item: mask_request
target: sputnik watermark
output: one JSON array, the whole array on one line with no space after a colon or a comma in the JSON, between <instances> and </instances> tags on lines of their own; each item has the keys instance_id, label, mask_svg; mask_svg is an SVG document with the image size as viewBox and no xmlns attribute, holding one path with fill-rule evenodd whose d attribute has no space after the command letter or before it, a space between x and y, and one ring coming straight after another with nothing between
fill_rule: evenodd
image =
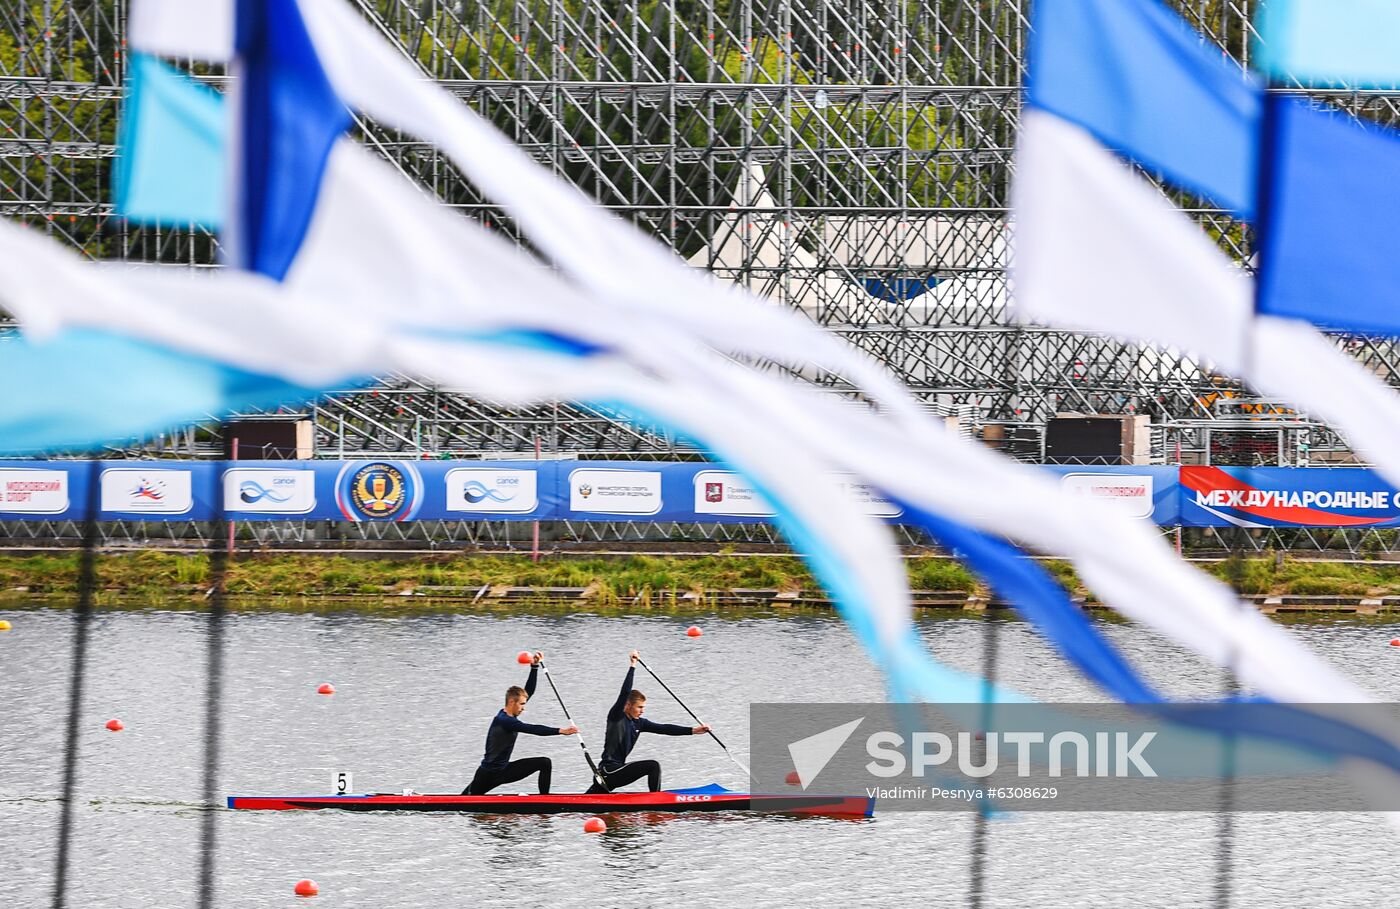
<instances>
[{"instance_id":1,"label":"sputnik watermark","mask_svg":"<svg viewBox=\"0 0 1400 909\"><path fill-rule=\"evenodd\" d=\"M1308 705L1308 714L1286 704L1230 702L1139 707L1117 704L755 704L751 711L751 792L778 799L798 787L807 794L874 797L883 810L1048 809L1074 811L1216 811L1227 801L1236 811L1400 810L1400 785L1376 786L1325 752L1297 745L1299 715L1323 724L1349 723L1361 728L1400 728L1400 709L1393 705Z\"/></svg>"},{"instance_id":2,"label":"sputnik watermark","mask_svg":"<svg viewBox=\"0 0 1400 909\"><path fill-rule=\"evenodd\" d=\"M866 737L866 753L873 759L865 765L867 772L879 777L899 777L908 773L921 778L929 769L943 767L955 761L957 770L964 775L975 778L990 777L999 770L1002 743L1016 748L1016 776L1028 778L1041 772L1032 765L1032 746L1046 745L1048 777L1064 777L1066 769L1066 751L1074 754L1070 772L1077 777L1128 777L1133 769L1140 777L1157 777L1156 772L1147 761L1144 752L1158 733L1095 732L1092 746L1088 736L1078 732L1064 731L1051 735L1048 742L1044 732L1013 731L989 732L982 735L960 731L954 738L940 732L914 732L911 737L912 760L905 757L906 738L898 732L881 731Z\"/></svg>"},{"instance_id":3,"label":"sputnik watermark","mask_svg":"<svg viewBox=\"0 0 1400 909\"><path fill-rule=\"evenodd\" d=\"M1045 774L1056 779L1068 773L1080 777L1128 777L1133 770L1141 777L1157 777L1144 752L1158 733L1094 732L1093 738L1076 731L1061 731L1048 737L1042 731L1009 731L982 733L960 732L952 736L939 732L916 731L908 738L897 732L882 730L865 736L865 752L871 759L864 767L873 777L892 778L909 774L922 778L931 769L952 766L968 778L989 778L1000 769L1003 744L1015 749L1015 773L1024 779L1042 773L1033 762L1033 747L1043 745L1047 756ZM808 788L866 718L862 717L792 742L787 747L803 789Z\"/></svg>"}]
</instances>

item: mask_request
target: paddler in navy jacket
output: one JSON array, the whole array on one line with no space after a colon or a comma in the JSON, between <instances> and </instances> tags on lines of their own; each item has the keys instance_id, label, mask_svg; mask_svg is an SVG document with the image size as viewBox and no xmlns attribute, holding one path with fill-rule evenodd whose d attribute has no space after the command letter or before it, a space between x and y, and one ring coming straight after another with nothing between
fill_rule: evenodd
<instances>
[{"instance_id":1,"label":"paddler in navy jacket","mask_svg":"<svg viewBox=\"0 0 1400 909\"><path fill-rule=\"evenodd\" d=\"M498 786L523 779L538 772L538 790L540 794L549 794L553 762L547 757L537 757L511 761L511 754L519 733L544 736L577 734L577 726L559 728L526 723L518 718L536 688L538 670L544 654L538 651L533 654L530 672L524 687L512 686L506 691L504 708L493 718L486 737L484 758L463 795L485 795Z\"/></svg>"},{"instance_id":2,"label":"paddler in navy jacket","mask_svg":"<svg viewBox=\"0 0 1400 909\"><path fill-rule=\"evenodd\" d=\"M605 741L600 768L606 788L595 782L587 793L598 793L615 790L646 776L649 791L659 791L661 787L661 767L655 759L627 763L627 758L641 733L646 732L672 736L704 734L710 731L710 727L703 725L694 727L656 723L643 718L646 696L632 687L635 670L640 654L635 650L630 653L630 667L625 677L618 697L608 713Z\"/></svg>"}]
</instances>

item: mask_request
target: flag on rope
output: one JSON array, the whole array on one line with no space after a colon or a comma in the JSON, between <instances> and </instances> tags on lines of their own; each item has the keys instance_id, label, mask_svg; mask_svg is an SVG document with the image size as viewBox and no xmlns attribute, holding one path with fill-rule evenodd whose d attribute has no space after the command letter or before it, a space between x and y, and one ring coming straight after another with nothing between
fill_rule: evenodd
<instances>
[{"instance_id":1,"label":"flag on rope","mask_svg":"<svg viewBox=\"0 0 1400 909\"><path fill-rule=\"evenodd\" d=\"M722 374L738 368L698 350L682 358L677 349L693 341L658 336L666 327L622 323L617 312L598 312L588 287L570 286L510 245L429 200L345 135L350 113L330 83L296 3L238 3L231 35L236 121L230 132L236 170L222 234L234 262L277 283L265 293L286 295L288 307L301 307L303 298L337 303L383 335L377 361L354 364L341 358L340 371L398 369L516 402L558 397L603 399L694 436L763 486L789 536L802 539L819 575L847 607L848 618L887 668L896 687L910 696L971 700L984 688L980 680L947 670L930 660L913 636L902 566L883 525L838 496L819 496L830 483L831 466L755 423L722 396ZM532 377L524 360L483 382L465 344L518 346L524 340L538 359L568 360ZM161 98L189 79L165 66ZM133 45L139 49L171 49L133 28ZM422 356L428 342L450 347L434 359ZM138 161L145 150L139 139L125 153ZM399 345L416 353L394 357Z\"/></svg>"},{"instance_id":2,"label":"flag on rope","mask_svg":"<svg viewBox=\"0 0 1400 909\"><path fill-rule=\"evenodd\" d=\"M305 387L272 375L260 374L112 330L72 329L40 343L22 335L6 338L0 348L0 382L25 391L0 398L0 449L8 456L30 456L65 451L85 451L111 444L134 444L160 433L239 409L272 409L284 404L298 404L318 397L323 389Z\"/></svg>"},{"instance_id":3,"label":"flag on rope","mask_svg":"<svg viewBox=\"0 0 1400 909\"><path fill-rule=\"evenodd\" d=\"M273 267L259 266L260 249L250 239L256 235L246 224L234 234L247 264L277 278L288 274L281 262L289 262L315 220L303 212L315 208L315 201L304 202L319 182L319 169L325 168L331 153L309 155L306 148L331 148L345 125L337 87L349 96L354 91L339 81L329 85L325 75L336 67L318 70L314 64L320 47L314 27L304 32L301 25L314 23L314 16L298 22L297 3L240 4L235 37L239 52L234 63L250 91L266 92L272 98L280 82L293 73L296 87L279 103L241 102L244 139L239 150L244 157L245 178L241 188L245 202L234 209L250 220L254 210L272 211L291 223L290 230L276 231L277 223L266 234L291 239L278 242L291 253L273 256ZM861 637L880 642L874 647L895 679L915 678L908 668L920 665L927 672L934 671L922 648L909 647L913 637L907 628L906 593L900 587L899 609L882 608L877 577L867 577L868 587L847 584L851 565L861 559L841 559L840 526L811 514L799 518L789 514L784 528L812 557L820 574L845 602L856 605L847 611L859 631L864 623L872 623ZM1120 679L1123 664L1110 665L1112 651L1086 622L1067 622L1057 627L1056 641L1101 679ZM1039 569L1025 567L1015 550L979 545L981 567L995 584L1009 585L1012 579L1033 576ZM1038 616L1068 616L1075 608L1053 584L1023 584L1019 590L1044 606L1043 611L1029 611ZM325 123L320 132L295 148L290 161L277 159L278 137L304 122ZM766 463L747 458L734 462L767 490L784 468L783 458ZM940 669L942 681L936 686L920 683L915 691L938 691L948 700L954 691L968 692L972 679L957 681ZM574 274L585 289L600 293L620 293L604 283L589 280L587 267L575 265ZM277 196L278 171L301 172L298 178L280 178L280 184L290 189L291 203L269 204L266 199ZM437 120L438 142L449 145L452 139L451 120ZM724 452L728 444L723 433L703 438L715 450ZM1114 693L1137 699L1143 686L1120 685ZM257 160L267 178L248 179L250 161ZM517 215L534 238L536 228L525 218L539 213L531 208ZM721 384L712 372L702 369L696 377L707 385ZM308 104L317 108L304 117L294 112L296 104ZM753 395L752 401L761 402L775 398L772 390L763 388L763 394ZM549 196L555 185L542 181L535 195ZM558 259L564 253L545 240L539 243ZM823 451L815 433L808 433L811 451ZM342 21L345 28L364 28L363 20ZM394 109L409 109L413 106L407 97ZM863 461L848 461L840 465L858 469ZM675 270L675 261L661 259L667 270ZM454 107L455 119L462 120L461 108ZM413 91L424 91L420 81L415 81ZM889 615L899 615L898 623L889 623ZM802 343L794 336L790 350ZM555 325L554 331L567 331L567 326ZM392 83L391 78L383 77L378 84ZM636 242L635 234L625 233L628 239ZM288 66L288 59L297 64L297 70ZM831 528L814 535L813 529ZM778 504L789 500L785 497L777 497ZM944 526L945 535L956 530ZM539 173L529 167L537 182ZM661 417L674 425L677 419ZM399 56L391 59L401 67ZM325 11L323 4L315 9Z\"/></svg>"},{"instance_id":4,"label":"flag on rope","mask_svg":"<svg viewBox=\"0 0 1400 909\"><path fill-rule=\"evenodd\" d=\"M1257 36L1252 55L1253 65L1281 84L1290 84L1296 79L1307 85L1360 88L1394 88L1400 85L1400 7L1391 0L1268 0L1258 7L1254 23Z\"/></svg>"},{"instance_id":5,"label":"flag on rope","mask_svg":"<svg viewBox=\"0 0 1400 909\"><path fill-rule=\"evenodd\" d=\"M1265 104L1262 84L1155 0L1039 0L1034 8L1026 87L1028 103L1018 143L1012 198L1016 226L1013 300L1021 314L1036 321L1175 348L1246 380L1260 392L1289 400L1341 430L1354 446L1394 481L1400 483L1400 398L1321 333L1263 295L1256 313L1254 281L1202 230L1133 167L1158 171L1171 186L1199 195L1249 220L1274 202L1258 199L1261 169L1267 182L1275 168L1347 168L1376 162L1299 148L1304 158L1290 162L1277 147L1260 159ZM1302 268L1269 256L1266 238L1259 264L1270 292L1294 297L1323 278L1314 272L1299 289L1287 287ZM1351 275L1329 270L1334 293L1352 294ZM1269 210L1261 229L1276 229L1281 213ZM1340 306L1326 324L1340 324ZM1316 230L1294 235L1316 240Z\"/></svg>"},{"instance_id":6,"label":"flag on rope","mask_svg":"<svg viewBox=\"0 0 1400 909\"><path fill-rule=\"evenodd\" d=\"M152 55L136 53L128 55L118 147L143 149L142 155L119 154L114 171L113 200L116 210L129 220L155 225L198 225L212 229L220 225L224 206L224 180L210 177L224 175L227 125L219 93L189 78L173 77L175 72Z\"/></svg>"},{"instance_id":7,"label":"flag on rope","mask_svg":"<svg viewBox=\"0 0 1400 909\"><path fill-rule=\"evenodd\" d=\"M235 40L241 53L234 59L234 70L260 92L276 92L276 78L270 77L267 71L279 71L285 75L293 70L279 57L287 57L297 64L297 91L288 91L283 103L261 105L246 101L238 105L244 119L244 139L239 149L246 160L262 161L259 167L268 172L325 169L329 184L336 167L336 155L343 149L361 151L342 136L338 141L336 153L304 155L305 148L319 148L331 146L325 136L343 128L342 103L335 91L352 98L358 86L380 92L385 85L394 85L397 77L404 97L383 108L395 112L411 111L415 108L433 108L438 93L418 78L411 81L399 74L404 61L397 56L382 57L382 42L355 43L366 25L359 19L339 20L333 17L316 20L316 15L325 15L330 8L343 8L337 4L259 3L240 5ZM269 271L276 277L286 272L288 283L295 284L316 270L327 270L338 275L346 275L343 249L357 241L364 247L378 248L381 243L377 235L385 230L384 224L401 225L428 215L415 210L377 211L374 218L361 218L352 237L322 245L329 251L324 261L334 263L322 269L316 268L318 231L342 227L348 219L343 217L320 221L304 216L304 201L319 183L313 174L303 174L298 178L280 181L295 195L290 203L270 204L261 199L276 190L277 180L270 177L258 182L258 189L251 190L247 181L238 190L245 198L251 196L256 201L235 206L235 211L247 211L257 208L285 214L295 221L294 230L283 231L269 230L267 234L305 237L305 247L294 270L277 268ZM507 186L513 193L528 187L536 199L550 198L577 208L578 198L547 179L533 165L512 181L504 181L500 166L493 172L473 158L462 162L464 168L471 164L486 185ZM400 261L399 269L387 264L375 270L378 276L350 276L355 287L363 287L365 280L384 280L384 275L398 281L403 271L402 262L414 262L414 272L433 273L447 255L447 248L439 252L430 247L413 247L394 257ZM1020 553L1010 549L987 548L988 556L982 560L981 568L995 586L1008 583L997 578L1018 578L1038 570L1022 562ZM449 148L456 134L476 129L475 119L459 105L454 104L422 129ZM295 154L289 160L277 161L277 138L289 127L301 122L330 123L325 132L292 149ZM1073 653L1101 656L1113 652L1098 639L1097 646L1075 647L1075 642L1093 636L1093 627L1081 622L1063 625L1073 633L1061 634L1055 639ZM773 400L776 412L799 413L806 407L782 405L776 398L776 390L784 388L771 382L753 382L749 374L742 378L753 385L753 394L740 396L754 407ZM785 353L804 347L820 347L804 340L820 333L800 322L785 319L775 340L785 343ZM824 451L832 447L830 427L818 423L790 428L801 434L807 451ZM1078 613L1056 584L1037 584L1035 594L1062 616ZM360 64L344 76L343 82L331 60L343 53L343 47L334 42L347 36L349 45L360 46ZM592 282L586 276L580 279L586 290L608 294L604 306L617 310L616 295L628 292L609 289L608 282L613 282L616 274L630 269L609 268L604 281ZM876 452L862 451L858 457L842 456L836 464L847 471L869 471L869 466L882 461ZM879 598L868 614L878 616L896 613L900 616L900 626L907 622L907 592L902 592L895 607ZM686 311L677 316L670 311L649 305L643 312L653 318L663 315L673 318L686 328L696 328ZM1023 523L1022 500L1008 500L1009 511L1015 515L997 523L997 530ZM518 151L513 147L503 147L497 165L504 163L506 169L514 166ZM586 205L577 210L580 217L590 216L607 228L614 224L607 218L602 218ZM355 193L362 193L373 184L366 174L349 182ZM566 332L578 321L575 307L566 323L554 322L551 331ZM1117 669L1101 667L1088 669L1099 678L1117 678ZM535 241L531 220L538 220L538 212L530 208L521 219ZM656 261L670 273L682 273L673 259L665 258ZM539 243L555 255L572 255L573 249L566 247L550 248L547 240ZM600 262L591 261L579 264L575 272L587 276ZM245 257L255 263L262 252L248 247L245 241L238 241L245 245ZM1113 694L1137 700L1137 692L1126 689L1114 689ZM303 116L297 114L297 104L314 106L314 110ZM622 231L630 245L638 245L638 236L630 231ZM721 439L703 438L709 446L722 451ZM355 262L373 261L368 248L364 256L352 256ZM642 261L655 259L655 249L646 243L647 252ZM881 489L888 489L888 478L872 478ZM725 338L710 340L733 346L737 339ZM1003 465L988 453L985 464ZM741 352L762 356L762 350L753 350L751 346ZM823 552L817 538L809 552ZM251 237L251 231L235 231L235 237ZM374 64L381 62L386 70L375 73ZM857 438L866 436L864 431L858 430L850 435ZM283 130L277 127L276 117L284 118ZM713 377L703 377L707 384L718 385ZM772 464L770 471L781 472L781 464ZM923 471L915 469L905 475L920 476ZM825 571L826 576L839 576L840 571ZM846 411L846 420L861 412ZM1094 540L1087 548L1103 549ZM316 60L321 60L324 69L316 71ZM968 508L962 507L952 513L965 514ZM325 196L333 196L334 189L324 189ZM1057 500L1053 507L1066 511ZM248 137L255 137L263 144L257 145ZM627 338L633 331L613 338ZM366 73L374 73L374 78L365 78ZM470 248L457 243L454 248ZM892 394L904 396L901 389ZM140 49L140 34L135 40ZM298 17L298 7L305 19ZM793 331L800 324L803 331ZM990 478L988 486L998 481ZM348 285L342 290L349 295ZM254 6L259 13L250 13ZM330 88L326 82L330 73ZM445 279L444 287L452 283Z\"/></svg>"},{"instance_id":8,"label":"flag on rope","mask_svg":"<svg viewBox=\"0 0 1400 909\"><path fill-rule=\"evenodd\" d=\"M307 40L336 96L359 112L436 143L489 195L509 208L534 245L554 261L592 308L639 316L638 328L622 335L629 339L649 323L684 332L721 351L788 361L812 361L857 383L895 419L881 422L865 411L835 407L815 394L797 397L806 406L793 406L794 389L769 382L743 401L766 411L773 425L788 425L791 439L913 504L988 531L1027 541L1044 551L1068 553L1105 598L1221 663L1228 654L1248 652L1260 657L1240 662L1247 678L1281 699L1353 691L1314 659L1316 685L1303 684L1287 638L1257 615L1240 609L1228 589L1184 568L1149 530L1102 509L1069 506L1050 480L934 429L918 404L883 372L833 338L788 313L716 292L714 284L683 268L671 254L612 217L601 213L572 188L549 176L485 122L431 83L343 3L274 3L280 16L300 12ZM182 56L193 53L197 43L180 44L172 35L169 17L154 15L164 30L148 43L134 22L132 43L139 49ZM404 230L413 222L381 212L355 232L371 236L387 221ZM966 485L924 481L933 463L970 480ZM913 453L916 466L892 470L890 450ZM906 622L906 593L874 613L894 611ZM429 245L426 253L403 261L452 261ZM801 420L798 416L822 409L832 411L824 421ZM577 311L561 323L556 309L554 325L566 334ZM343 139L329 158L328 176L333 176ZM319 224L313 222L304 244L315 247ZM1141 591L1144 574L1155 574L1161 583ZM352 299L361 279L353 276L344 288ZM140 0L154 11L174 0ZM233 23L231 15L212 13L206 20ZM889 435L878 449L860 443ZM1109 551L1100 542L1107 536L1120 543ZM295 285L300 276L294 267L287 280ZM751 381L752 376L735 373L729 379ZM384 273L399 276L403 268L387 267Z\"/></svg>"},{"instance_id":9,"label":"flag on rope","mask_svg":"<svg viewBox=\"0 0 1400 909\"><path fill-rule=\"evenodd\" d=\"M1400 335L1400 264L1393 252L1394 239L1400 231L1400 133L1374 123L1365 123L1342 111L1315 106L1304 98L1271 93L1265 118L1266 142L1273 153L1262 182L1265 201L1259 226L1259 311L1283 318L1302 319L1323 327L1374 335Z\"/></svg>"},{"instance_id":10,"label":"flag on rope","mask_svg":"<svg viewBox=\"0 0 1400 909\"><path fill-rule=\"evenodd\" d=\"M381 109L397 115L417 109L429 109L437 113L437 102L441 95L414 74L411 79L407 75L402 57L384 54L385 47L373 34L365 38L367 31L364 22L355 17L337 19L329 10L343 10L342 4L301 4L281 3L265 8L264 14L277 13L285 17L298 10L307 15L304 22L308 30L303 32L295 26L295 22L284 22L276 31L284 45L302 35L306 36L299 51L301 57L318 56L322 60L342 59L347 46L358 48L357 59L360 64L350 71L326 62L324 72L331 74L330 82L345 95L352 95L357 91L381 105ZM575 216L599 222L603 233L617 227L615 221L601 217L586 204L582 204L575 193L558 185L527 161L527 167L511 171L521 165L517 148L502 144L493 130L479 136L479 122L459 105L453 104L447 108L441 108L441 115L419 125L446 147L461 146L461 134L469 134L473 137L488 137L498 148L486 143L486 148L493 148L493 154L467 158L461 164L478 172L480 181L496 188L496 192L528 201L532 199L548 199L558 203L565 210L574 211ZM574 255L574 248L567 244L560 245L556 236L556 244L549 248L549 241L538 241L540 246L549 249L551 255L573 262L574 275L581 275L580 284L594 291L608 291L611 295L605 301L613 308L618 307L617 298L623 297L623 307L630 308L645 305L645 312L655 317L659 308L652 303L650 290L647 301L626 301L626 293L642 293L640 287L619 291L609 290L609 284L618 281L620 273L627 273L629 269L610 268L597 272L602 259L589 259L583 262ZM794 333L795 322L788 319L780 324L782 330L772 337L783 344L783 352L789 355L797 349L820 349L820 342L813 343L818 332L813 329ZM252 48L259 40L256 18L251 18L245 13L238 18L239 29L238 41L247 44L251 54L247 59L235 59L235 70L258 63L262 51ZM382 233L384 222L400 225L413 218L397 217L386 217L384 211L377 211L374 218L367 218L355 234L373 238L368 246L379 248L379 238L375 234ZM802 427L808 444L816 450L831 446L821 438L830 434L828 426ZM686 328L713 328L713 326L696 326L692 311L664 307L664 314ZM657 259L657 251L649 244L644 244L648 254L643 256L643 262L655 262L669 273L682 273L671 259ZM306 248L301 250L302 262L315 262L316 224L308 226ZM995 522L995 528L1004 530L1014 524L1023 524L1023 514L1018 505L1023 499L1010 504L1015 517ZM410 257L394 256L401 261L417 261L411 257L414 252L423 252L425 258L441 262L444 255L435 255L432 247L421 248L415 246L403 255ZM384 91L385 85L397 85L402 95L390 104L374 93ZM861 458L843 457L840 465L848 469L861 469L862 458L869 462L866 451ZM540 220L533 204L526 204L521 220L527 223ZM717 338L712 334L708 340L716 346L733 345L739 340L730 335ZM332 269L318 269L338 275L345 272L342 253L336 259L336 266ZM323 91L313 91L310 96L320 103L335 107L335 102L328 101ZM1003 468L1001 462L995 461L994 455L989 454L978 466L995 465L994 469ZM751 335L741 339L749 346L741 352L763 355L764 350L753 350ZM398 280L403 268L374 269ZM632 246L641 241L632 231L623 231L624 240ZM762 402L774 395L770 388L763 388L763 394L753 396L753 401ZM349 183L361 190L375 183L364 178ZM336 154L329 155L326 167L332 176L336 166ZM301 277L295 270L287 275L288 283L296 284ZM549 238L552 222L538 229ZM263 153L258 150L248 150L245 145L244 153L250 157ZM255 105L244 105L245 119L248 113L257 109ZM273 136L274 130L266 129L266 125L261 127L263 136ZM328 248L335 252L343 251L340 244L330 244ZM352 280L357 287L364 280L364 276L354 276ZM703 291L711 298L715 294L707 285ZM885 609L876 609L875 615L890 611L887 605ZM324 190L329 198L335 197L333 190ZM972 459L976 460L981 451L973 450ZM938 436L938 444L946 444L945 437ZM1061 505L1054 495L1049 497L1055 501L1054 508ZM294 206L281 206L281 210L294 210ZM954 513L966 513L967 507L962 507ZM384 69L375 71L375 64L382 64ZM431 263L424 263L424 267L431 273ZM315 53L309 53L307 48L308 41ZM318 83L319 77L311 76L311 81ZM338 148L349 143L341 139ZM570 326L578 321L570 316ZM414 209L414 217L420 217L420 212ZM532 227L531 240L537 239ZM256 129L245 129L249 133L257 133ZM342 73L345 81L335 76ZM1100 548L1095 540L1092 548ZM455 248L464 248L457 244L451 244ZM147 49L161 49L159 45ZM358 262L361 258L357 254L354 258ZM893 392L902 398L902 392ZM140 34L136 44L140 47ZM427 213L421 213L421 217L427 217ZM845 419L854 419L849 414ZM753 307L745 307L746 312ZM514 178L506 179L513 174Z\"/></svg>"}]
</instances>

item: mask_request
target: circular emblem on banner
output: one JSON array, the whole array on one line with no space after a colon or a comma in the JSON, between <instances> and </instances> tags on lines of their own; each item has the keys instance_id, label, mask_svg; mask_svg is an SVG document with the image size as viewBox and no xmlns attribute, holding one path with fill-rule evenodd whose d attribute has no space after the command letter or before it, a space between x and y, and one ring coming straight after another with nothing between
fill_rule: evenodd
<instances>
[{"instance_id":1,"label":"circular emblem on banner","mask_svg":"<svg viewBox=\"0 0 1400 909\"><path fill-rule=\"evenodd\" d=\"M341 470L336 482L336 500L340 511L348 519L354 521L402 521L412 519L417 513L421 498L422 483L415 469L402 462L376 461L357 464L348 464Z\"/></svg>"}]
</instances>

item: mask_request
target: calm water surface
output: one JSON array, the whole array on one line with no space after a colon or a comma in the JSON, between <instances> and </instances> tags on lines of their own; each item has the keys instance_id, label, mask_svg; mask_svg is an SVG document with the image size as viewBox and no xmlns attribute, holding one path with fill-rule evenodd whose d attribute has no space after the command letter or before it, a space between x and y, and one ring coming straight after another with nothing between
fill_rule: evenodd
<instances>
[{"instance_id":1,"label":"calm water surface","mask_svg":"<svg viewBox=\"0 0 1400 909\"><path fill-rule=\"evenodd\" d=\"M520 616L478 615L391 617L242 614L228 619L222 793L256 794L328 793L335 770L351 770L360 791L460 792L480 758L483 733L507 686L524 682L515 652L542 648L590 744L601 745L602 720L634 646L730 745L744 750L750 701L883 699L882 683L842 623L833 617ZM605 835L583 835L580 816L483 820L464 816L220 811L217 904L226 907L294 906L291 884L305 876L320 883L316 907L785 905L965 905L969 898L973 820L968 815L888 813L867 821L732 816L618 817ZM108 907L193 905L200 820L205 617L154 611L103 613L93 621L69 905ZM1214 896L1218 821L1209 815L1029 814L992 821L987 839L987 906L1209 905ZM47 905L53 878L72 616L57 610L0 610L14 626L0 644L0 907ZM1234 905L1372 906L1395 903L1399 835L1372 815L1238 815L1232 836ZM1385 644L1400 633L1398 624L1339 622L1292 626L1291 631L1381 698L1400 699L1399 658ZM1064 701L1101 699L1021 623L1004 622L999 627L999 678L1036 697ZM1216 696L1221 675L1139 627L1105 628L1156 684L1176 696ZM647 736L633 753L662 760L667 786L720 783L745 790L746 782L710 739ZM962 668L978 669L987 622L939 617L920 624L935 655ZM553 757L557 792L583 787L587 774L574 739L521 737L516 754ZM689 722L663 691L639 674L654 720ZM563 718L543 684L524 719L562 726ZM120 717L128 728L118 735L102 728L108 717ZM692 641L682 630L697 618L707 633ZM323 680L337 687L332 698L314 693Z\"/></svg>"}]
</instances>

